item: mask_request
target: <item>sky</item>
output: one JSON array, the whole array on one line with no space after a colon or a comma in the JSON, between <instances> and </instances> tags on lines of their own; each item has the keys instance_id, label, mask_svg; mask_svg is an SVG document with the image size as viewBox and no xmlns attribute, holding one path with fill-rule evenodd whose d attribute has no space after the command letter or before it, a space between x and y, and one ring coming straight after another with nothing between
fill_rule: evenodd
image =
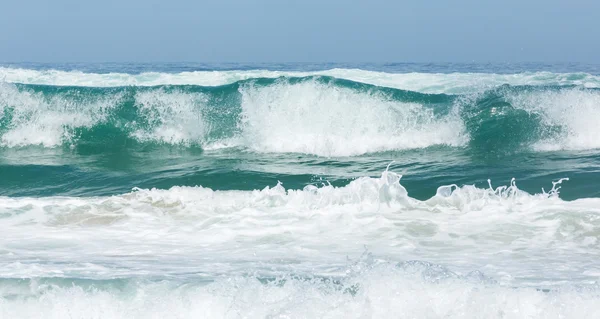
<instances>
[{"instance_id":1,"label":"sky","mask_svg":"<svg viewBox=\"0 0 600 319\"><path fill-rule=\"evenodd\" d=\"M3 0L0 12L0 62L7 62L520 62L577 62L600 63L600 1L584 0L507 0L503 1L439 0L404 1L398 0L320 0L293 1L289 0L197 0L115 0L93 1L71 0Z\"/></svg>"}]
</instances>

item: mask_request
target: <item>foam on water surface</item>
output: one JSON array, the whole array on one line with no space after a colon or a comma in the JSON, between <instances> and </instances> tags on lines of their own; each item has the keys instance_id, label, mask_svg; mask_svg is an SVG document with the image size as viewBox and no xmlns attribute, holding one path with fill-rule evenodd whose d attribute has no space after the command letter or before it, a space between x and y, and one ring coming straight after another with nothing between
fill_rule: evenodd
<instances>
[{"instance_id":1,"label":"foam on water surface","mask_svg":"<svg viewBox=\"0 0 600 319\"><path fill-rule=\"evenodd\" d=\"M1 292L5 298L0 299L0 316L27 318L62 318L66 317L85 318L312 318L418 317L425 318L596 318L600 313L599 303L600 295L597 287L573 288L558 290L544 291L528 288L505 287L489 281L478 272L462 275L457 275L439 266L421 262L404 262L396 265L387 263L373 265L355 264L342 279L323 278L302 278L285 275L270 279L260 279L249 277L220 278L211 283L197 284L184 284L166 281L153 283L132 281L106 288L101 284L59 285L36 281L14 284L12 289Z\"/></svg>"},{"instance_id":2,"label":"foam on water surface","mask_svg":"<svg viewBox=\"0 0 600 319\"><path fill-rule=\"evenodd\" d=\"M531 195L519 190L516 186L482 189L471 186L442 186L434 197L424 201L413 199L399 182L400 176L387 171L379 178L360 178L343 187L309 186L302 190L286 190L281 185L254 191L216 191L200 187L175 187L168 190L139 190L119 196L87 198L52 197L48 198L0 198L0 229L7 237L2 243L4 276L13 277L48 276L59 270L62 276L76 276L89 267L116 262L119 266L109 271L89 270L99 276L128 276L140 271L149 275L179 274L193 269L215 275L222 272L221 263L227 263L229 273L243 273L245 269L261 268L306 271L328 264L334 265L366 247L378 256L399 260L424 258L429 261L456 265L460 268L480 269L501 282L522 285L558 285L564 280L588 284L594 281L599 270L588 256L598 254L597 243L600 223L597 199L583 199L571 202L562 201L556 196L557 184L550 192ZM279 259L297 262L279 263Z\"/></svg>"}]
</instances>

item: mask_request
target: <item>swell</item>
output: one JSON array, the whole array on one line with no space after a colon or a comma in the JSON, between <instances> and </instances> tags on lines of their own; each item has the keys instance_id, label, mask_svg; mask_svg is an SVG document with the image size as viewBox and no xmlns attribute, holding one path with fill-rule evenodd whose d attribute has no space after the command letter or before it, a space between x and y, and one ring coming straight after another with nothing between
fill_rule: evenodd
<instances>
[{"instance_id":1,"label":"swell","mask_svg":"<svg viewBox=\"0 0 600 319\"><path fill-rule=\"evenodd\" d=\"M295 71L279 71L255 69L245 70L230 70L222 71L214 70L182 72L178 73L148 72L130 74L114 72L100 73L93 73L77 71L47 70L38 70L19 68L0 67L0 79L5 82L14 83L66 86L99 87L179 85L220 86L251 79L260 78L327 76L346 79L378 86L382 86L425 93L437 93L456 94L473 93L507 84L514 86L528 85L543 86L566 86L571 85L589 88L600 88L600 76L581 72L575 73L529 72L513 74L478 73L392 73L353 69L337 68L328 70L303 72Z\"/></svg>"},{"instance_id":2,"label":"swell","mask_svg":"<svg viewBox=\"0 0 600 319\"><path fill-rule=\"evenodd\" d=\"M0 83L0 144L6 148L41 146L46 147L97 148L163 144L197 148L206 150L233 147L259 152L312 154L322 156L350 156L370 153L425 148L435 146L466 148L474 152L510 153L515 151L582 150L600 148L600 130L595 123L600 119L600 94L599 90L572 86L501 86L478 93L457 95L420 93L323 76L256 78L220 86L166 85L150 87L93 87L55 86Z\"/></svg>"}]
</instances>

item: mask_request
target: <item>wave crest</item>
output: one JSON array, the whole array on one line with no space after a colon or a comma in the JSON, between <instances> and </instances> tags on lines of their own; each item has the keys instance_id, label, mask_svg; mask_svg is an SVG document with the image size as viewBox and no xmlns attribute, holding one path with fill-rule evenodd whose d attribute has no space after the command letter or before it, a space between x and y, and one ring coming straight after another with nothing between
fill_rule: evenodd
<instances>
[{"instance_id":1,"label":"wave crest","mask_svg":"<svg viewBox=\"0 0 600 319\"><path fill-rule=\"evenodd\" d=\"M180 145L210 149L228 147L238 147L258 152L301 153L322 156L352 156L370 153L444 146L466 148L475 153L505 154L525 150L545 151L552 150L584 150L600 148L598 140L600 129L595 123L600 121L600 90L569 87L523 87L503 86L480 93L464 95L426 94L376 86L328 77L302 77L304 78L254 79L219 87L176 86L103 88L37 86L5 83L0 85L0 144L5 147L40 145L47 147L88 145L105 147L113 145L154 144Z\"/></svg>"}]
</instances>

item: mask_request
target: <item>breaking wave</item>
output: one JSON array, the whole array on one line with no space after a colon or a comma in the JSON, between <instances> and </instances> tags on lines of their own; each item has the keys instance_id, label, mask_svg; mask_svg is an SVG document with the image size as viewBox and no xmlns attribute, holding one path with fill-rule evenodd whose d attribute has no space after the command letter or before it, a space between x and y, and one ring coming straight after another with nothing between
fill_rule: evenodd
<instances>
[{"instance_id":1,"label":"breaking wave","mask_svg":"<svg viewBox=\"0 0 600 319\"><path fill-rule=\"evenodd\" d=\"M257 78L215 87L193 86L121 87L104 88L47 86L0 83L0 144L5 147L40 145L46 147L89 145L125 145L151 143L181 145L206 149L237 147L259 152L312 154L322 156L351 156L360 154L441 146L470 148L473 152L513 152L522 149L539 151L558 150L583 150L599 148L600 91L570 86L501 86L478 93L457 95L419 93L322 76L295 78Z\"/></svg>"}]
</instances>

